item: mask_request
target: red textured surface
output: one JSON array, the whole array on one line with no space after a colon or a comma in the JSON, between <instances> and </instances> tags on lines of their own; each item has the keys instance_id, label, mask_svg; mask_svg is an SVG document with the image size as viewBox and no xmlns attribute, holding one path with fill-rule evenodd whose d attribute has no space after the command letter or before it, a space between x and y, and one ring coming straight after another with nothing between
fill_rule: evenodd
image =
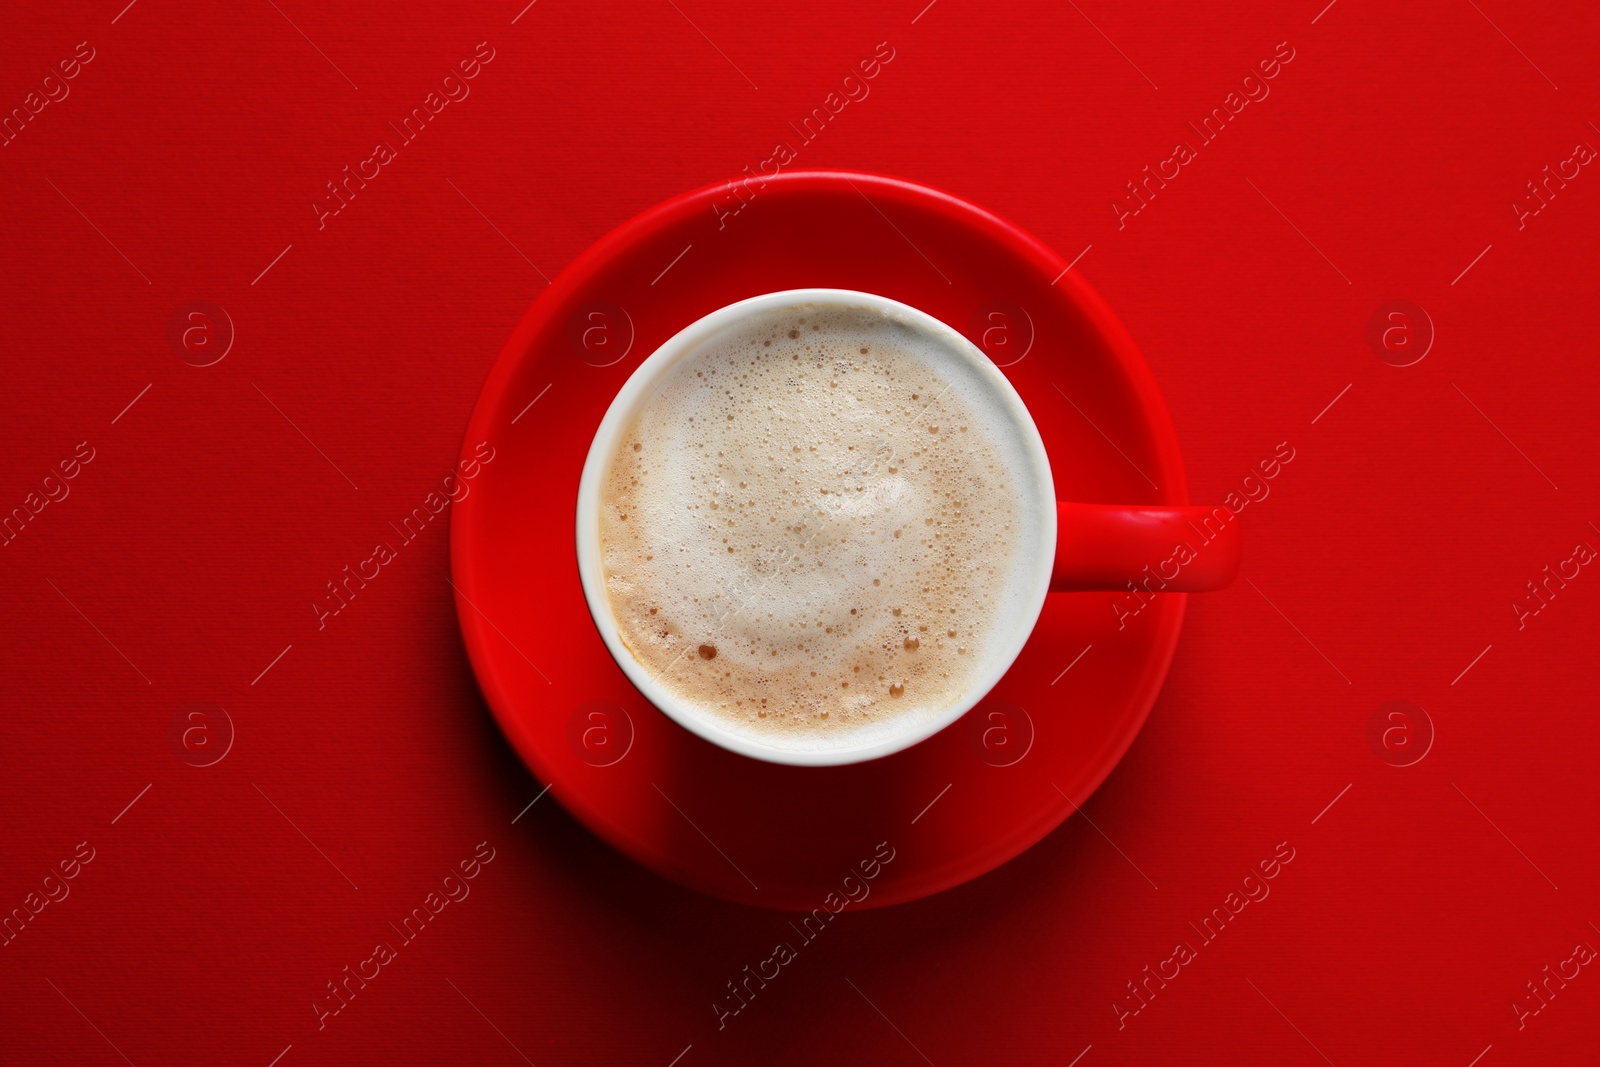
<instances>
[{"instance_id":1,"label":"red textured surface","mask_svg":"<svg viewBox=\"0 0 1600 1067\"><path fill-rule=\"evenodd\" d=\"M1583 543L1597 547L1592 303L1600 197L1587 165L1517 217L1527 184L1592 145L1600 16L1576 4L1533 12L1505 4L1183 6L827 4L793 12L714 2L628 5L512 4L338 11L279 1L229 12L163 0L16 11L0 42L0 115L11 113L82 40L95 55L0 151L4 512L63 490L0 549L9 610L0 660L10 706L0 725L0 915L21 907L82 841L95 851L0 951L0 1059L18 1063L644 1062L1109 1063L1586 1062L1600 985L1584 966L1519 1025L1512 1005L1584 943L1598 947L1593 649L1599 580L1584 566L1519 628L1512 601ZM720 1031L712 1003L791 934L781 914L720 903L643 872L545 800L511 823L539 791L483 708L456 631L441 515L319 632L310 603L448 475L487 367L546 279L617 223L672 194L753 168L883 40L896 56L796 159L913 177L993 208L1074 259L1137 339L1168 399L1197 501L1250 490L1244 583L1192 602L1170 678L1143 734L1081 814L997 872L913 905L843 913ZM309 203L482 42L496 50L468 87L320 230ZM467 889L319 1031L313 1002L485 840L495 851ZM1285 40L1295 57L1121 229L1110 202ZM225 308L238 338L216 365L188 366L168 340L168 322L191 300ZM1368 319L1396 298L1424 307L1438 336L1420 363L1374 354ZM1436 736L1422 761L1400 768L1368 722L1395 699L1425 708ZM224 707L238 734L220 762L201 768L171 726L193 700ZM1212 943L1192 931L1282 841L1295 855ZM1120 1029L1112 1002L1183 939L1197 955ZM1268 482L1243 480L1285 440L1296 456ZM70 481L42 481L85 440L94 453Z\"/></svg>"}]
</instances>

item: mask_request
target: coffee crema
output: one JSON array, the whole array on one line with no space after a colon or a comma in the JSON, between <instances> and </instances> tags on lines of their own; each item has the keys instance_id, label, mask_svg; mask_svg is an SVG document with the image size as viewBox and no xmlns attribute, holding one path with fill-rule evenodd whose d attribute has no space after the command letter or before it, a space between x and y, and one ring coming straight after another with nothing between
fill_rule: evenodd
<instances>
[{"instance_id":1,"label":"coffee crema","mask_svg":"<svg viewBox=\"0 0 1600 1067\"><path fill-rule=\"evenodd\" d=\"M655 383L606 465L601 486L599 534L606 589L622 643L658 684L742 733L819 739L900 727L950 708L971 688L1006 607L1023 513L1012 472L1027 463L1011 426L984 394L990 388L948 343L873 309L797 306L728 327L684 355Z\"/></svg>"}]
</instances>

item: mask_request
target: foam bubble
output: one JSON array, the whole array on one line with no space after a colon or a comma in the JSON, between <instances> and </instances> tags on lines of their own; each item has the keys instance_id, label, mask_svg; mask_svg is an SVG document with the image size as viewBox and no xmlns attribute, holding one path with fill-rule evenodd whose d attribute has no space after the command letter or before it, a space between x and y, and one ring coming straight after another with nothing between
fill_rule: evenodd
<instances>
[{"instance_id":1,"label":"foam bubble","mask_svg":"<svg viewBox=\"0 0 1600 1067\"><path fill-rule=\"evenodd\" d=\"M795 307L730 327L678 360L657 382L607 465L601 495L600 540L607 590L623 643L661 685L744 732L834 737L940 713L969 690L1014 583L1014 560L1023 514L1012 472L1025 466L1013 424L985 398L987 386L946 344L872 309Z\"/></svg>"}]
</instances>

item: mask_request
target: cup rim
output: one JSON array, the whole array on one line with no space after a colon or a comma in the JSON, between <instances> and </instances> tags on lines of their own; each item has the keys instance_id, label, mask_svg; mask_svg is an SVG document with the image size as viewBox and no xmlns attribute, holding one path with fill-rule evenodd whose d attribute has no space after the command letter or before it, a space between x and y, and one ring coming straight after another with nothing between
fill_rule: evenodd
<instances>
[{"instance_id":1,"label":"cup rim","mask_svg":"<svg viewBox=\"0 0 1600 1067\"><path fill-rule=\"evenodd\" d=\"M635 368L607 408L585 458L576 501L575 541L580 582L592 620L614 661L651 705L692 733L731 752L767 762L798 766L838 766L868 761L908 749L953 724L979 703L1010 669L1033 632L1048 593L1057 535L1054 485L1048 454L1030 411L1008 379L980 349L953 327L919 308L876 294L841 288L799 288L763 294L723 306L694 321L667 339ZM656 379L697 344L726 327L753 315L788 307L817 304L845 308L865 307L882 311L946 343L984 377L1021 432L1020 446L1030 454L1036 478L1032 490L1037 499L1039 546L1029 587L1007 642L991 651L989 662L957 702L896 735L856 746L798 749L764 743L722 726L715 717L680 699L658 684L622 642L606 588L599 533L599 496L607 462Z\"/></svg>"}]
</instances>

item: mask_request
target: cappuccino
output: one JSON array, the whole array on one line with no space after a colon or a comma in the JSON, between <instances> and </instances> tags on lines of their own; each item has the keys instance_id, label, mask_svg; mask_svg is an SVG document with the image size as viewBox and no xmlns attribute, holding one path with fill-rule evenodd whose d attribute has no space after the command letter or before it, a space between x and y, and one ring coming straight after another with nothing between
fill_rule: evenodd
<instances>
[{"instance_id":1,"label":"cappuccino","mask_svg":"<svg viewBox=\"0 0 1600 1067\"><path fill-rule=\"evenodd\" d=\"M603 468L598 529L605 587L621 643L658 685L736 732L801 745L898 732L951 708L973 687L1029 580L1018 576L1019 537L1033 516L1025 473L1034 468L1011 416L992 399L994 386L953 343L874 308L800 305L733 323L686 352L656 379Z\"/></svg>"}]
</instances>

